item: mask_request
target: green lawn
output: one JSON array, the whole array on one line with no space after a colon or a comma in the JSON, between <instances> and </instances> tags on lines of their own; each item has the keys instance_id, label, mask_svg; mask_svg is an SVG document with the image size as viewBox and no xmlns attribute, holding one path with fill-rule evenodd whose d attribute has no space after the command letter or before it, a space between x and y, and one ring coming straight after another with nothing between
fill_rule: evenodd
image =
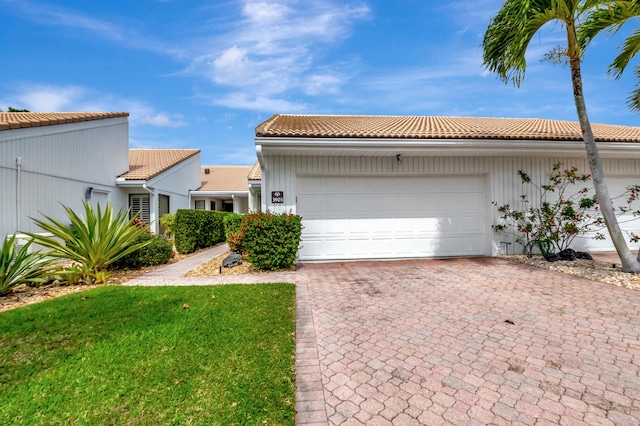
<instances>
[{"instance_id":1,"label":"green lawn","mask_svg":"<svg viewBox=\"0 0 640 426\"><path fill-rule=\"evenodd\" d=\"M119 424L151 425L164 424L215 425L249 424L294 425L294 285L288 284L200 287L103 287L0 313L0 424L84 424L88 425Z\"/></svg>"}]
</instances>

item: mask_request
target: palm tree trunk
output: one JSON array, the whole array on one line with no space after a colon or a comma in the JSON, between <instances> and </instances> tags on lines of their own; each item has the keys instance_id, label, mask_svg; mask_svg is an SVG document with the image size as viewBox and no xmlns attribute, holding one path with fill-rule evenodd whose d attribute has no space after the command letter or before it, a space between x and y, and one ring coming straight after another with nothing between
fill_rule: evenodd
<instances>
[{"instance_id":1,"label":"palm tree trunk","mask_svg":"<svg viewBox=\"0 0 640 426\"><path fill-rule=\"evenodd\" d=\"M597 200L608 231L622 264L623 272L640 273L640 259L634 258L628 246L624 236L619 226L608 189L605 183L604 174L602 163L588 117L582 89L581 69L579 56L570 55L570 65L572 82L577 113L584 141L595 190Z\"/></svg>"}]
</instances>

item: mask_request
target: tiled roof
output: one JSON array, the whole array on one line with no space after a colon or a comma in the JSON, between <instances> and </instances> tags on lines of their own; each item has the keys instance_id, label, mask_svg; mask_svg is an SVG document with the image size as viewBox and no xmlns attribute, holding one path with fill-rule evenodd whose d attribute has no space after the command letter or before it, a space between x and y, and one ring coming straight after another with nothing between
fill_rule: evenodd
<instances>
[{"instance_id":1,"label":"tiled roof","mask_svg":"<svg viewBox=\"0 0 640 426\"><path fill-rule=\"evenodd\" d=\"M489 118L430 116L340 116L318 115L281 115L277 114L258 126L255 132L258 137L344 138L391 138L414 139L501 139L530 140L583 140L578 122L543 119L511 118ZM592 124L592 128L597 141L606 142L640 142L640 127Z\"/></svg>"},{"instance_id":2,"label":"tiled roof","mask_svg":"<svg viewBox=\"0 0 640 426\"><path fill-rule=\"evenodd\" d=\"M248 191L248 176L253 166L201 166L202 186L197 190L202 191ZM205 172L209 169L209 173Z\"/></svg>"},{"instance_id":3,"label":"tiled roof","mask_svg":"<svg viewBox=\"0 0 640 426\"><path fill-rule=\"evenodd\" d=\"M259 162L256 162L252 167L248 175L248 180L261 180L261 168Z\"/></svg>"},{"instance_id":4,"label":"tiled roof","mask_svg":"<svg viewBox=\"0 0 640 426\"><path fill-rule=\"evenodd\" d=\"M76 122L96 120L119 117L129 117L129 112L0 112L0 130L7 130L31 127L36 127Z\"/></svg>"},{"instance_id":5,"label":"tiled roof","mask_svg":"<svg viewBox=\"0 0 640 426\"><path fill-rule=\"evenodd\" d=\"M120 176L126 180L147 180L156 176L187 159L201 152L199 149L129 149L129 171Z\"/></svg>"}]
</instances>

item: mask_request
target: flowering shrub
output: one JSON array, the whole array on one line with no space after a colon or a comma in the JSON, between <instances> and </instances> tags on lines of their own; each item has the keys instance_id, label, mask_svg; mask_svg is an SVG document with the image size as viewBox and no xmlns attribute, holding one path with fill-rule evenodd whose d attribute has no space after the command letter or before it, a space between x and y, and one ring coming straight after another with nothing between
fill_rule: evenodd
<instances>
[{"instance_id":1,"label":"flowering shrub","mask_svg":"<svg viewBox=\"0 0 640 426\"><path fill-rule=\"evenodd\" d=\"M536 194L537 204L533 204L527 195L520 196L521 209L514 209L508 204L498 206L494 201L500 216L500 223L492 226L496 232L502 231L516 236L515 240L524 247L525 253L531 254L536 247L544 254L567 249L577 236L595 231L594 239L605 239L604 235L600 232L605 226L595 195L589 197L590 187L585 187L570 196L566 194L570 186L591 181L591 174L579 174L577 167L563 168L563 163L558 163L553 166L549 184L537 186L526 172L519 170L518 174L523 184L532 185ZM631 186L626 193L626 205L616 208L619 215L629 212L633 203L640 193L638 186ZM640 237L631 234L632 240L640 241ZM558 194L550 202L550 193Z\"/></svg>"},{"instance_id":2,"label":"flowering shrub","mask_svg":"<svg viewBox=\"0 0 640 426\"><path fill-rule=\"evenodd\" d=\"M240 229L241 221L244 216L239 214L234 213L230 213L224 216L223 221L224 229L226 238L229 239L229 236L234 233Z\"/></svg>"},{"instance_id":3,"label":"flowering shrub","mask_svg":"<svg viewBox=\"0 0 640 426\"><path fill-rule=\"evenodd\" d=\"M230 234L227 240L231 250L246 254L247 259L255 266L264 270L274 270L292 267L296 257L300 241L301 231L301 217L293 214L278 214L258 212L249 214L243 217L239 228Z\"/></svg>"}]
</instances>

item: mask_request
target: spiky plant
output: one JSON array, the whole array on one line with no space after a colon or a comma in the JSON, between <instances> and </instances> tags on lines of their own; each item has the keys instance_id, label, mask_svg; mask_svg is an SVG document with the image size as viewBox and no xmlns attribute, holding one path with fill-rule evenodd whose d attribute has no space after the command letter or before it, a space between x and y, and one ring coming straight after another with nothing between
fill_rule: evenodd
<instances>
[{"instance_id":1,"label":"spiky plant","mask_svg":"<svg viewBox=\"0 0 640 426\"><path fill-rule=\"evenodd\" d=\"M45 266L49 263L45 259L45 255L39 252L29 253L29 248L31 241L27 242L16 254L15 249L15 245L16 236L5 237L0 252L0 297L10 293L12 288L22 283L33 284L40 284L46 281L45 276L49 273Z\"/></svg>"},{"instance_id":2,"label":"spiky plant","mask_svg":"<svg viewBox=\"0 0 640 426\"><path fill-rule=\"evenodd\" d=\"M95 210L90 203L83 201L84 216L78 215L70 208L63 205L66 214L71 223L71 227L46 215L42 214L46 220L32 219L38 226L53 236L31 233L27 233L32 237L33 241L52 250L48 255L55 258L72 260L81 264L85 282L91 283L105 283L108 278L108 267L122 257L148 244L148 241L136 243L136 238L142 234L147 233L149 225L138 226L133 224L136 218L128 219L128 211L115 213L108 202L103 211L99 204Z\"/></svg>"}]
</instances>

